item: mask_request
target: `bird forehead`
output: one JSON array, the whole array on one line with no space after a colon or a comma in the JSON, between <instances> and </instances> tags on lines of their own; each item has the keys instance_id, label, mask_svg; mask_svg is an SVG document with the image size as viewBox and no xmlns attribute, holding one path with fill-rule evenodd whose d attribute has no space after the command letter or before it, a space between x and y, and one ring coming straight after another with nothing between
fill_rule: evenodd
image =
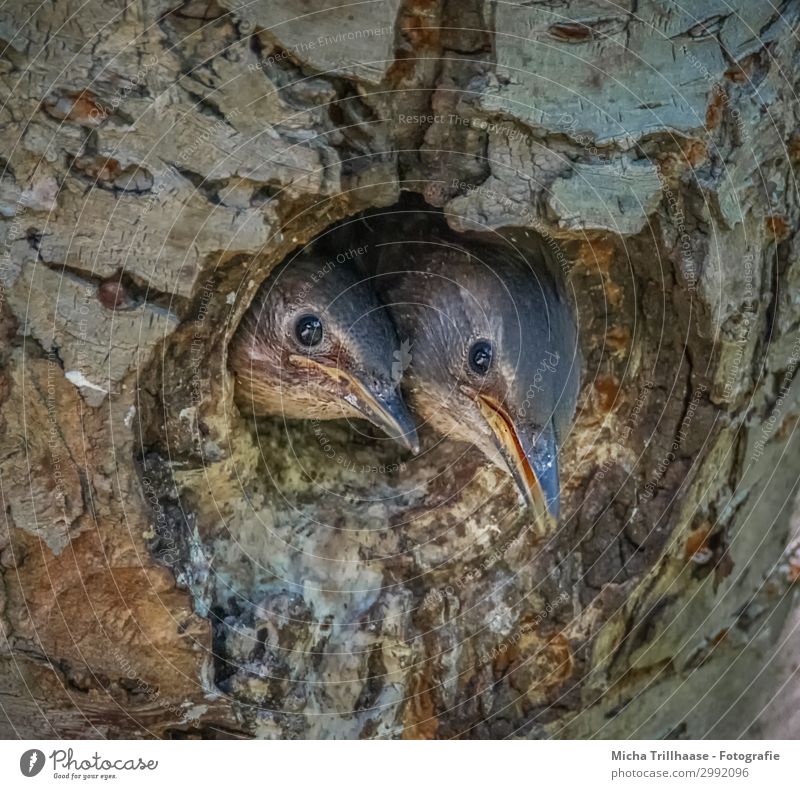
<instances>
[{"instance_id":1,"label":"bird forehead","mask_svg":"<svg viewBox=\"0 0 800 789\"><path fill-rule=\"evenodd\" d=\"M284 312L293 317L310 311L327 322L329 328L346 334L354 325L359 324L358 332L370 328L376 330L389 325L389 317L372 292L367 282L353 276L334 271L322 276L318 271L301 270L287 276L275 289L273 300L281 301Z\"/></svg>"}]
</instances>

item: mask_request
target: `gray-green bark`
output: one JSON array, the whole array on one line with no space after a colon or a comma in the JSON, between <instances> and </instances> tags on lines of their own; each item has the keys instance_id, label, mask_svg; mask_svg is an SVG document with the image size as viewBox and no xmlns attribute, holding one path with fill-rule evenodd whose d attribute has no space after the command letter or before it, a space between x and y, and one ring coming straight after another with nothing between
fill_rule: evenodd
<instances>
[{"instance_id":1,"label":"gray-green bark","mask_svg":"<svg viewBox=\"0 0 800 789\"><path fill-rule=\"evenodd\" d=\"M265 737L729 736L780 732L762 706L787 675L776 655L800 560L789 526L800 468L797 433L799 344L797 3L672 2L527 4L401 0L352 5L282 1L50 3L15 1L0 10L2 345L0 380L0 710L4 736L223 736L228 732ZM224 349L250 299L273 265L340 219L396 204L402 190L419 192L457 228L540 233L578 308L586 367L577 425L563 456L564 519L555 535L532 531L507 479L461 446L442 445L419 463L354 435L345 425L250 423L234 409Z\"/></svg>"}]
</instances>

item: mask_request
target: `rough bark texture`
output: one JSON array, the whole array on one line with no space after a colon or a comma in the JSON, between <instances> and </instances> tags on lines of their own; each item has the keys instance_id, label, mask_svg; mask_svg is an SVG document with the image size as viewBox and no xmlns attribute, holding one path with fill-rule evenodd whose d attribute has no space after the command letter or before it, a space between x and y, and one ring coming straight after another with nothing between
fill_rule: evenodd
<instances>
[{"instance_id":1,"label":"rough bark texture","mask_svg":"<svg viewBox=\"0 0 800 789\"><path fill-rule=\"evenodd\" d=\"M527 2L383 0L343 7L331 0L216 0L62 3L14 0L0 9L2 344L0 363L0 734L7 736L509 737L718 737L786 733L770 701L796 669L778 647L797 638L785 625L800 564L791 518L799 471L800 272L797 2ZM247 421L235 410L224 349L255 290L274 264L342 219L394 207L407 192L420 194L456 230L500 231L518 240L539 238L576 301L586 367L577 423L563 456L564 517L557 533L541 534L520 510L509 480L464 446L441 444L417 461L344 425Z\"/></svg>"}]
</instances>

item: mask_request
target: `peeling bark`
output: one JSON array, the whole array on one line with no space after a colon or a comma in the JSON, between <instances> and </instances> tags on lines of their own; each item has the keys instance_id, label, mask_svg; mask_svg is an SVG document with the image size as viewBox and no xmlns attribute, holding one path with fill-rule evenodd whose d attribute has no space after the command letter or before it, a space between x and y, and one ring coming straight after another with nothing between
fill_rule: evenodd
<instances>
[{"instance_id":1,"label":"peeling bark","mask_svg":"<svg viewBox=\"0 0 800 789\"><path fill-rule=\"evenodd\" d=\"M0 120L4 143L0 152L0 496L0 735L33 737L725 737L776 733L774 711L761 708L790 671L778 651L800 564L790 524L797 493L800 336L798 204L797 3L705 2L691 13L667 2L522 4L445 0L390 0L346 6L331 2L106 2L41 4L17 0L0 10ZM578 418L562 457L564 513L557 533L541 534L521 509L508 479L471 450L421 435L431 449L422 463L347 425L248 421L234 407L225 349L252 296L274 265L330 229L375 245L384 219L399 207L464 232L498 233L542 251L575 300L586 367Z\"/></svg>"}]
</instances>

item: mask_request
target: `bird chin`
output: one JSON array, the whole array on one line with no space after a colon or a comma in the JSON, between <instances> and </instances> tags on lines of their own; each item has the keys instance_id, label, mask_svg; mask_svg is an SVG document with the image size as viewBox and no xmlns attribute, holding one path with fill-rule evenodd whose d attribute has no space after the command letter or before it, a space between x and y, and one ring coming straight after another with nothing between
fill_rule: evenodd
<instances>
[{"instance_id":1,"label":"bird chin","mask_svg":"<svg viewBox=\"0 0 800 789\"><path fill-rule=\"evenodd\" d=\"M365 419L382 430L391 438L416 455L419 451L419 444L413 419L399 395L395 392L386 395L372 390L359 374L351 373L337 366L326 365L307 357L292 355L290 361L322 376L322 380L327 382L337 405L342 410L339 416Z\"/></svg>"},{"instance_id":2,"label":"bird chin","mask_svg":"<svg viewBox=\"0 0 800 789\"><path fill-rule=\"evenodd\" d=\"M309 399L315 401L314 409L316 417L324 420L354 418L365 418L362 410L359 406L358 398L353 395L350 388L351 379L343 369L335 365L329 365L308 357L292 354L288 360L297 367L307 372L308 378L305 384ZM306 410L311 411L310 405Z\"/></svg>"}]
</instances>

